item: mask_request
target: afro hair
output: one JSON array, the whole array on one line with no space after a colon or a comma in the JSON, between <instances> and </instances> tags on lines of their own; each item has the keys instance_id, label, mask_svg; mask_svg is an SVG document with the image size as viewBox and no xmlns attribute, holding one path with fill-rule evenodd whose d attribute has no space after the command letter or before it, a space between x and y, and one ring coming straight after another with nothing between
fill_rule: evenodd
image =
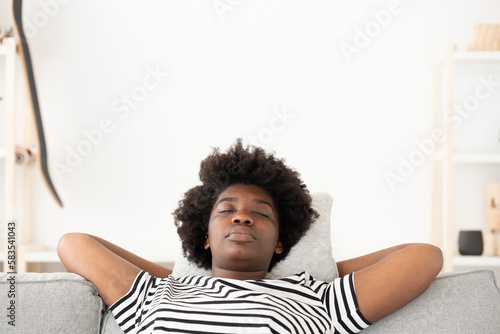
<instances>
[{"instance_id":1,"label":"afro hair","mask_svg":"<svg viewBox=\"0 0 500 334\"><path fill-rule=\"evenodd\" d=\"M211 270L212 262L212 255L210 250L204 249L205 234L208 232L209 218L216 200L225 189L234 184L247 184L259 186L271 196L277 208L279 223L279 239L283 246L283 253L274 255L268 268L269 272L274 265L287 256L290 250L300 239L319 215L311 206L312 199L306 186L302 181L298 172L286 166L283 159L279 159L259 147L251 146L244 148L240 138L225 153L221 153L216 147L211 154L201 162L199 174L201 185L196 186L187 191L179 202L179 206L173 213L175 224L182 243L183 253L188 259L199 267Z\"/></svg>"}]
</instances>

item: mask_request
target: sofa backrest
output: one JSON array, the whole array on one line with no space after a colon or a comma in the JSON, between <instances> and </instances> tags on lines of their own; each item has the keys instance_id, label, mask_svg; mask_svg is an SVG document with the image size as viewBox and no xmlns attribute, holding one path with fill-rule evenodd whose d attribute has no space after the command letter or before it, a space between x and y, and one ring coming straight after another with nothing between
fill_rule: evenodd
<instances>
[{"instance_id":1,"label":"sofa backrest","mask_svg":"<svg viewBox=\"0 0 500 334\"><path fill-rule=\"evenodd\" d=\"M493 271L487 270L477 270L460 273L445 273L438 276L424 293L401 309L376 323L361 333L365 334L402 334L425 333L469 333L496 334L500 333L500 291Z\"/></svg>"},{"instance_id":2,"label":"sofa backrest","mask_svg":"<svg viewBox=\"0 0 500 334\"><path fill-rule=\"evenodd\" d=\"M96 288L81 276L70 273L20 273L16 274L0 273L0 292L1 310L0 333L54 333L71 333L94 334L100 333L101 324L106 306L99 297Z\"/></svg>"},{"instance_id":3,"label":"sofa backrest","mask_svg":"<svg viewBox=\"0 0 500 334\"><path fill-rule=\"evenodd\" d=\"M0 321L0 333L46 333L119 334L123 333L99 296L94 286L79 275L68 273L21 273L16 275L0 273L0 296L3 321ZM463 273L447 273L439 275L422 295L401 309L376 323L361 333L368 334L460 333L476 333L487 334L500 333L500 291L493 272L488 270L477 270ZM9 318L4 315L8 315L12 299L14 307L13 315L15 330L8 324ZM15 294L9 299L11 293Z\"/></svg>"}]
</instances>

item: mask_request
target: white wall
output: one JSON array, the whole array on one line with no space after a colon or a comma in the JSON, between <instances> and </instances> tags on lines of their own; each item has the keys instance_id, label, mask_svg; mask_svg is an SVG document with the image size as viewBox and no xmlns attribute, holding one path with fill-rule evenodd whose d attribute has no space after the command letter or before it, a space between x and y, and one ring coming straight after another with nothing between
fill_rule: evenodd
<instances>
[{"instance_id":1,"label":"white wall","mask_svg":"<svg viewBox=\"0 0 500 334\"><path fill-rule=\"evenodd\" d=\"M37 172L34 188L34 240L54 250L59 237L66 232L81 231L99 235L142 255L154 259L172 258L180 247L171 214L184 191L197 184L198 163L216 146L226 149L237 137L257 137L257 142L273 150L301 173L311 191L329 191L334 197L332 236L336 258L343 259L399 243L430 241L430 166L428 156L404 181L391 187L384 176L389 172L397 173L402 161L419 149L416 143L429 138L431 121L430 76L431 60L449 43L456 43L464 51L470 39L474 22L500 22L500 2L492 0L468 1L288 1L145 1L115 0L25 1L25 18L31 26L30 42L46 132L53 179L66 207L60 209L44 188ZM375 13L387 22L366 44L349 57L341 51L342 45L360 43L358 31L376 27ZM85 149L86 133L100 127L108 130L79 162L70 152ZM276 112L289 114L285 121L275 123ZM151 70L166 73L153 80L149 77ZM393 13L389 19L381 13L389 8ZM3 0L1 10L4 17L7 0ZM127 106L126 95L134 97Z\"/></svg>"}]
</instances>

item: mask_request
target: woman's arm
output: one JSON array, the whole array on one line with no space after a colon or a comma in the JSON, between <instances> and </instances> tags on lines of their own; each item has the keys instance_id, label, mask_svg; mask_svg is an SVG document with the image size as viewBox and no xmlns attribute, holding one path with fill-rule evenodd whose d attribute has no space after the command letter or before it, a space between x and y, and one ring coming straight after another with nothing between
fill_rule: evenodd
<instances>
[{"instance_id":1,"label":"woman's arm","mask_svg":"<svg viewBox=\"0 0 500 334\"><path fill-rule=\"evenodd\" d=\"M354 278L355 286L359 309L368 321L374 322L394 312L408 303L424 292L442 268L443 260L441 250L433 245L425 244L403 244L353 259L339 262L338 267L340 277L355 271Z\"/></svg>"},{"instance_id":2,"label":"woman's arm","mask_svg":"<svg viewBox=\"0 0 500 334\"><path fill-rule=\"evenodd\" d=\"M127 293L140 270L148 271L152 275L158 277L167 277L171 272L171 270L146 260L111 243L98 237L81 233L70 233L62 236L58 244L57 249L58 255L68 272L73 272L82 276L93 283L106 304L111 305Z\"/></svg>"}]
</instances>

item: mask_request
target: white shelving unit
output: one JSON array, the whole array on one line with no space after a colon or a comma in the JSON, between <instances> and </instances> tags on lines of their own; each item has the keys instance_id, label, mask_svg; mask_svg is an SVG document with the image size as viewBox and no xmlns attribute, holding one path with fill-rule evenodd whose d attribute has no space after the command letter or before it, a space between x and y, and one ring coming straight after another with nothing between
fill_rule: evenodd
<instances>
[{"instance_id":1,"label":"white shelving unit","mask_svg":"<svg viewBox=\"0 0 500 334\"><path fill-rule=\"evenodd\" d=\"M2 102L5 108L5 115L0 121L5 127L5 138L4 143L0 150L0 164L4 165L5 188L0 190L0 198L5 204L5 212L1 213L0 230L5 238L0 239L0 262L3 262L3 268L0 268L0 272L7 272L11 271L8 265L8 256L6 238L8 234L7 223L14 220L17 224L16 243L16 271L21 272L26 272L30 263L30 270L39 271L41 264L48 264L61 263L56 251L48 251L42 246L33 243L31 239L31 180L35 163L16 165L16 150L20 147L31 147L35 143L34 136L34 122L30 103L26 100L24 106L16 103L23 93L16 89L19 77L24 78L19 72L19 58L17 52L17 47L15 39L7 36L0 44L0 58L5 58L5 75L0 80L4 80L5 90ZM16 119L17 115L22 115L24 127L23 132L23 141L20 145L16 145ZM147 257L156 262L172 266L175 261L174 257L165 256ZM15 183L16 168L22 168L22 186ZM22 199L21 212L15 212L17 199ZM16 196L16 191L22 191L22 196ZM24 93L24 98L28 99L28 93Z\"/></svg>"},{"instance_id":2,"label":"white shelving unit","mask_svg":"<svg viewBox=\"0 0 500 334\"><path fill-rule=\"evenodd\" d=\"M500 164L500 153L498 154L472 154L462 153L458 153L453 156L453 161L458 164Z\"/></svg>"},{"instance_id":3,"label":"white shelving unit","mask_svg":"<svg viewBox=\"0 0 500 334\"><path fill-rule=\"evenodd\" d=\"M454 256L452 263L454 267L500 267L500 257L496 256Z\"/></svg>"},{"instance_id":4,"label":"white shelving unit","mask_svg":"<svg viewBox=\"0 0 500 334\"><path fill-rule=\"evenodd\" d=\"M26 264L34 264L38 265L60 263L60 260L58 256L56 251L48 251L41 249L37 250L31 250L22 252L23 258L20 260ZM165 265L168 267L172 268L176 260L175 256L148 256L148 260L152 261L152 262ZM5 254L4 252L0 252L0 258L4 258ZM18 260L19 262L19 255Z\"/></svg>"},{"instance_id":5,"label":"white shelving unit","mask_svg":"<svg viewBox=\"0 0 500 334\"><path fill-rule=\"evenodd\" d=\"M15 270L19 272L27 271L27 263L32 262L44 262L43 257L37 258L37 252L42 251L42 247L31 244L31 181L34 163L25 163L22 167L22 185L16 185L16 152L23 148L31 147L34 141L33 137L34 133L33 117L26 105L22 106L16 104L17 98L21 96L19 90L16 90L17 82L20 75L18 63L17 44L13 37L5 37L0 44L0 57L5 58L5 75L4 79L5 91L2 102L5 108L5 117L1 120L5 125L5 137L4 146L0 148L0 161L4 166L4 172L5 188L2 192L5 205L5 210L2 221L3 238L0 242L3 247L0 251L0 260L4 263L1 271L6 272L12 271L9 265L9 258L7 238L9 234L8 223L12 221L16 222L15 241ZM22 145L16 145L16 116L19 111L23 111L22 115L24 127ZM21 212L16 213L16 190L22 191L22 201ZM52 255L49 262L54 262Z\"/></svg>"},{"instance_id":6,"label":"white shelving unit","mask_svg":"<svg viewBox=\"0 0 500 334\"><path fill-rule=\"evenodd\" d=\"M15 185L14 181L15 173L15 114L16 110L15 105L15 73L16 51L16 44L13 38L5 38L2 45L0 45L0 56L5 57L5 96L3 97L5 108L5 146L1 148L0 155L4 163L4 167L5 173L4 177L5 181L4 198L5 208L4 219L2 223L4 235L3 246L3 254L2 258L3 264L3 272L11 271L8 266L7 246L8 226L9 221L15 220L15 209L14 205L15 191Z\"/></svg>"},{"instance_id":7,"label":"white shelving unit","mask_svg":"<svg viewBox=\"0 0 500 334\"><path fill-rule=\"evenodd\" d=\"M455 64L466 63L474 63L490 67L497 66L500 74L500 51L456 51L456 45L449 45L444 53L437 58L433 70L433 133L438 130L442 131L444 140L441 145L435 144L432 153L432 174L431 201L432 223L432 242L442 248L444 255L444 271L453 271L455 267L500 268L500 257L492 256L458 256L455 231L454 201L457 194L454 193L455 177L454 172L456 166L465 166L473 168L481 166L498 166L498 182L500 182L500 151L488 153L480 152L457 152L452 121L444 116L454 113L454 94ZM439 82L440 73L441 69L443 82ZM500 114L500 104L497 110ZM442 87L442 94L438 93ZM500 124L497 125L500 131Z\"/></svg>"}]
</instances>

